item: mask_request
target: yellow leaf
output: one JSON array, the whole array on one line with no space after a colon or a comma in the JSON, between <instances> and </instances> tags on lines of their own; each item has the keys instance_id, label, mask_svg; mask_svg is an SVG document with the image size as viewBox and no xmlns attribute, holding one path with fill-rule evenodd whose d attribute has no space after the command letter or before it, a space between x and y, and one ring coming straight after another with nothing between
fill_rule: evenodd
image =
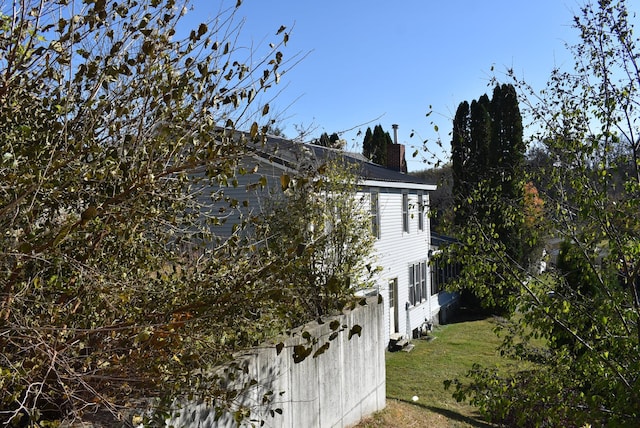
<instances>
[{"instance_id":1,"label":"yellow leaf","mask_svg":"<svg viewBox=\"0 0 640 428\"><path fill-rule=\"evenodd\" d=\"M290 182L291 181L289 176L285 174L284 174L280 177L281 187L283 191L289 188Z\"/></svg>"}]
</instances>

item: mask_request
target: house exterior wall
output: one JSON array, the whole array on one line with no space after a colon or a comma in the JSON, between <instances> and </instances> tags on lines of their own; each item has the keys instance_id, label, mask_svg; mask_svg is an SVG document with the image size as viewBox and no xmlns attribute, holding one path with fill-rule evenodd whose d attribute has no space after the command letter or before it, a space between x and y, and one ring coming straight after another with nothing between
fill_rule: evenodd
<instances>
[{"instance_id":1,"label":"house exterior wall","mask_svg":"<svg viewBox=\"0 0 640 428\"><path fill-rule=\"evenodd\" d=\"M368 180L363 180L358 198L370 204L371 192L376 192L378 199L377 215L379 219L379 238L374 242L375 253L371 265L381 268L376 280L375 291L379 293L385 301L384 316L384 348L388 345L391 334L398 333L411 339L413 330L420 328L427 322L437 323L438 313L446 296L442 293L431 295L431 270L429 264L429 256L431 233L428 215L429 199L429 191L435 189L434 185L410 183ZM265 199L273 196L273 192L279 192L280 176L284 173L295 173L280 164L273 164L259 158L251 158L242 163L244 168L250 171L257 165L257 172L238 176L236 186L223 188L226 196L241 201L236 208L224 213L225 223L217 228L216 232L224 236L230 236L233 226L245 216L251 213L256 214L263 208ZM426 285L426 291L419 300L411 302L410 294L411 266L420 266L424 264L424 274ZM403 230L403 193L407 198L407 211L408 231ZM390 295L390 281L396 281L397 293L391 302ZM266 185L260 186L250 186L259 182L262 176L267 180ZM420 228L420 218L419 194L422 199L422 228Z\"/></svg>"},{"instance_id":2,"label":"house exterior wall","mask_svg":"<svg viewBox=\"0 0 640 428\"><path fill-rule=\"evenodd\" d=\"M380 225L380 237L375 241L376 258L375 262L381 269L377 282L377 288L385 302L385 346L387 345L391 334L398 333L411 339L413 330L422 326L426 321L430 321L437 315L432 304L437 301L437 296L431 296L430 271L428 262L430 239L430 223L428 217L429 194L425 188L403 189L401 183L382 184L378 186L367 186L362 191L367 193L378 192ZM426 283L427 295L412 303L410 298L411 266L422 265L426 268L424 273ZM408 203L408 232L403 229L403 193L407 195ZM422 194L423 212L422 230L419 227L421 211L418 204L418 194ZM392 288L397 279L397 294L391 298Z\"/></svg>"},{"instance_id":3,"label":"house exterior wall","mask_svg":"<svg viewBox=\"0 0 640 428\"><path fill-rule=\"evenodd\" d=\"M217 224L212 226L214 234L224 239L233 235L235 226L239 224L249 216L259 214L264 209L264 203L279 191L281 176L284 172L282 166L269 163L262 159L254 157L247 157L239 167L248 172L243 174L236 170L235 182L227 185L211 186L204 183L199 190L198 201L205 207L209 207L209 211L202 211L201 215L209 217L217 217ZM215 193L223 200L216 202L212 202L211 193Z\"/></svg>"}]
</instances>

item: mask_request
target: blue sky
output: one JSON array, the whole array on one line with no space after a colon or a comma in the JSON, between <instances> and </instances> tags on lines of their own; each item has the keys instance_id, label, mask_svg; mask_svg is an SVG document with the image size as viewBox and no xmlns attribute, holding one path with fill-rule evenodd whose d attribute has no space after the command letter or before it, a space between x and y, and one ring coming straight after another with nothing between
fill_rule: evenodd
<instances>
[{"instance_id":1,"label":"blue sky","mask_svg":"<svg viewBox=\"0 0 640 428\"><path fill-rule=\"evenodd\" d=\"M393 136L391 124L399 124L399 141L407 146L409 171L424 169L425 165L410 155L427 138L431 150L436 150L433 122L439 127L439 135L448 147L452 118L460 101L476 99L484 93L491 93L490 78L494 75L500 78L509 67L538 89L542 89L554 66L569 67L574 63L564 44L577 41L577 32L572 27L572 16L579 11L581 2L577 0L404 0L396 2L372 0L329 0L314 2L286 0L244 0L237 17L245 19L240 43L266 44L277 39L274 35L281 24L291 30L289 45L283 52L286 58L298 53L307 54L303 60L282 77L279 96L271 103L272 110L282 114L281 127L289 138L296 136L295 125L314 126L313 136L356 128L343 134L349 150L360 151L363 138L355 134L379 123ZM215 16L220 7L220 1L193 0L194 10L188 14L189 20L204 20ZM425 117L431 106L433 114Z\"/></svg>"}]
</instances>

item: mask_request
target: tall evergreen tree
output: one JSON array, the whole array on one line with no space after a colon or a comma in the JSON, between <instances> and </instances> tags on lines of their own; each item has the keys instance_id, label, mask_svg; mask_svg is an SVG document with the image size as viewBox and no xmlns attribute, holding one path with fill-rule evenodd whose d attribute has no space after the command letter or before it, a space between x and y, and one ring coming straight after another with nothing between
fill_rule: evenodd
<instances>
[{"instance_id":1,"label":"tall evergreen tree","mask_svg":"<svg viewBox=\"0 0 640 428\"><path fill-rule=\"evenodd\" d=\"M372 133L370 128L367 128L363 142L363 155L373 162L382 165L386 165L387 155L387 147L393 142L389 133L385 131L379 123L374 128Z\"/></svg>"},{"instance_id":2,"label":"tall evergreen tree","mask_svg":"<svg viewBox=\"0 0 640 428\"><path fill-rule=\"evenodd\" d=\"M365 133L365 135L363 141L363 154L367 159L371 159L373 151L373 135L372 131L370 127L368 127Z\"/></svg>"},{"instance_id":3,"label":"tall evergreen tree","mask_svg":"<svg viewBox=\"0 0 640 428\"><path fill-rule=\"evenodd\" d=\"M467 168L469 157L470 127L470 110L468 101L464 101L459 104L453 123L452 138L451 149L452 147L452 174L453 178L452 191L456 208L454 221L456 225L463 224L467 216L463 202L469 195Z\"/></svg>"},{"instance_id":4,"label":"tall evergreen tree","mask_svg":"<svg viewBox=\"0 0 640 428\"><path fill-rule=\"evenodd\" d=\"M524 221L516 222L513 218L524 218L524 155L525 147L522 134L522 122L515 89L512 85L497 85L490 100L486 94L470 103L465 102L461 103L454 119L452 137L453 189L456 208L454 221L457 226L463 229L472 223L483 228L492 235L496 234L509 255L518 262L524 263L526 258L523 253L522 236Z\"/></svg>"},{"instance_id":5,"label":"tall evergreen tree","mask_svg":"<svg viewBox=\"0 0 640 428\"><path fill-rule=\"evenodd\" d=\"M497 207L491 216L501 240L505 245L508 252L514 260L523 261L523 249L521 231L522 225L507 220L507 217L514 217L507 212L511 209L520 210L524 196L524 159L525 145L523 139L522 119L519 108L516 91L513 85L504 84L495 86L491 102L492 132L490 155L489 160L495 167L495 171L491 178L491 186L496 193L503 206Z\"/></svg>"},{"instance_id":6,"label":"tall evergreen tree","mask_svg":"<svg viewBox=\"0 0 640 428\"><path fill-rule=\"evenodd\" d=\"M382 126L379 124L374 127L373 134L373 140L375 149L372 160L374 162L381 165L385 165L387 158L387 146L393 143L389 133L383 130Z\"/></svg>"},{"instance_id":7,"label":"tall evergreen tree","mask_svg":"<svg viewBox=\"0 0 640 428\"><path fill-rule=\"evenodd\" d=\"M473 192L477 191L480 184L484 183L503 199L521 202L523 189L522 177L524 170L524 150L522 119L519 109L515 89L512 85L498 85L494 90L492 100L485 94L470 104L465 101L460 104L453 121L452 146L452 156L454 181L453 190L461 214L456 216L458 225L466 224L469 211L460 206L467 204ZM484 202L476 198L474 209L477 215L477 204Z\"/></svg>"},{"instance_id":8,"label":"tall evergreen tree","mask_svg":"<svg viewBox=\"0 0 640 428\"><path fill-rule=\"evenodd\" d=\"M524 159L525 145L523 139L523 132L522 119L519 108L516 91L513 85L507 84L495 86L491 102L492 134L491 160L494 165L499 165L502 171L509 173L521 170L524 165ZM508 179L509 174L505 175Z\"/></svg>"},{"instance_id":9,"label":"tall evergreen tree","mask_svg":"<svg viewBox=\"0 0 640 428\"><path fill-rule=\"evenodd\" d=\"M488 178L490 174L491 166L489 159L491 147L492 131L492 120L490 112L491 108L491 102L486 94L485 94L476 101L472 101L470 108L470 161L469 172L472 182L480 182Z\"/></svg>"}]
</instances>

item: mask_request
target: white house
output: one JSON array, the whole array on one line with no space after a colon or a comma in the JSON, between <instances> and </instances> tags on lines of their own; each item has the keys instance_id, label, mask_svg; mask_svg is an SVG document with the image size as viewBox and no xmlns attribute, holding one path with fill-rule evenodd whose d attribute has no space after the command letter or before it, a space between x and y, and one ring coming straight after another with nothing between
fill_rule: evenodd
<instances>
[{"instance_id":1,"label":"white house","mask_svg":"<svg viewBox=\"0 0 640 428\"><path fill-rule=\"evenodd\" d=\"M298 143L276 137L268 137L264 143L256 145L252 154L244 163L244 169L257 172L239 175L237 186L223 189L224 193L239 201L236 208L225 213L227 221L219 230L222 234L232 234L232 225L238 223L244 216L255 215L261 204L277 186L255 186L261 179L276 184L284 173L289 174L330 157L339 157L357 165L360 177L359 195L369 204L373 232L376 237L375 246L376 264L381 268L374 289L369 293L379 293L385 301L385 347L393 334L398 334L411 339L426 323L437 323L441 307L449 304L452 297L439 292L439 288L432 285L432 277L429 261L432 245L429 216L429 192L435 190L436 186L416 177L400 172L404 161L404 146L394 144L388 154L390 168L371 163L360 155L314 145Z\"/></svg>"}]
</instances>

